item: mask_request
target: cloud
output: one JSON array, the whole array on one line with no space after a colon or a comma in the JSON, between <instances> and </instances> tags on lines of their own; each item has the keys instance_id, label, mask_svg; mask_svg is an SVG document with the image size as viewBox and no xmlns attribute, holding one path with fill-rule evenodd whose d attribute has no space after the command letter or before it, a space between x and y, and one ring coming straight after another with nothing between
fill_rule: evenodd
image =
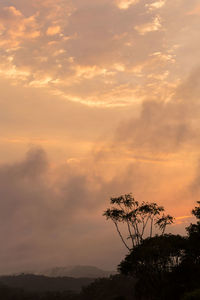
<instances>
[{"instance_id":1,"label":"cloud","mask_svg":"<svg viewBox=\"0 0 200 300\"><path fill-rule=\"evenodd\" d=\"M50 26L52 27L48 27L47 32L46 31L47 35L55 35L59 33L60 33L60 29L61 31L60 26Z\"/></svg>"},{"instance_id":2,"label":"cloud","mask_svg":"<svg viewBox=\"0 0 200 300\"><path fill-rule=\"evenodd\" d=\"M24 40L28 40L37 38L40 36L40 32L36 24L35 16L34 15L30 17L27 18L22 15L22 13L13 6L9 6L11 7L4 7L0 15L1 24L1 40L0 47L6 50L11 50L21 46L22 41Z\"/></svg>"},{"instance_id":3,"label":"cloud","mask_svg":"<svg viewBox=\"0 0 200 300\"><path fill-rule=\"evenodd\" d=\"M199 68L196 68L188 78L177 86L174 94L169 101L164 102L147 99L143 102L139 115L121 123L116 133L116 142L118 141L121 146L130 149L136 153L140 152L147 153L154 156L161 154L180 153L189 148L190 150L195 152L199 145L199 132L198 117L200 110L198 98L199 98L199 85L200 77Z\"/></svg>"},{"instance_id":4,"label":"cloud","mask_svg":"<svg viewBox=\"0 0 200 300\"><path fill-rule=\"evenodd\" d=\"M28 152L24 161L8 165L0 165L0 192L2 196L1 207L1 238L4 245L1 252L1 258L5 255L8 268L5 264L3 268L8 270L16 267L15 262L21 270L29 260L28 264L33 265L36 260L42 260L37 256L44 255L43 251L53 242L52 238L57 239L55 235L57 231L63 230L65 233L69 219L73 219L74 213L78 213L85 204L81 205L81 201L85 196L84 192L85 186L84 178L78 176L71 179L68 183L69 190L66 184L60 187L59 193L50 179L50 167L45 152L40 149L33 149ZM72 195L76 188L77 197ZM12 239L8 239L9 235ZM76 203L73 201L77 199Z\"/></svg>"},{"instance_id":5,"label":"cloud","mask_svg":"<svg viewBox=\"0 0 200 300\"><path fill-rule=\"evenodd\" d=\"M173 152L178 150L186 143L190 142L194 133L190 127L190 125L186 119L179 117L180 112L179 107L170 103L166 104L147 101L142 106L142 111L140 117L129 121L120 126L117 133L117 138L121 143L126 145L137 151L146 151L154 155L160 153L168 153Z\"/></svg>"},{"instance_id":6,"label":"cloud","mask_svg":"<svg viewBox=\"0 0 200 300\"><path fill-rule=\"evenodd\" d=\"M160 30L161 26L162 28L160 20L158 17L155 17L153 21L151 23L147 23L139 26L135 26L135 29L140 33L138 34L144 35L150 32L151 32L155 31Z\"/></svg>"},{"instance_id":7,"label":"cloud","mask_svg":"<svg viewBox=\"0 0 200 300\"><path fill-rule=\"evenodd\" d=\"M52 93L56 93L68 100L82 103L92 106L116 106L129 105L138 101L142 101L145 93L155 93L155 87L159 87L160 94L166 95L166 91L176 83L177 77L183 77L183 73L178 68L182 58L189 63L185 65L185 71L189 71L191 62L190 49L198 39L194 38L199 30L198 24L187 12L195 7L195 1L185 1L180 5L179 1L170 2L160 1L100 1L88 1L83 3L79 0L73 2L60 0L54 1L31 1L27 4L22 0L15 0L1 3L2 12L1 16L1 73L10 78L15 82L22 83L27 86L48 88ZM119 87L122 92L118 93L114 92ZM189 39L193 33L193 42ZM125 90L126 97L122 96ZM184 16L185 26L182 21ZM160 74L165 74L164 78Z\"/></svg>"},{"instance_id":8,"label":"cloud","mask_svg":"<svg viewBox=\"0 0 200 300\"><path fill-rule=\"evenodd\" d=\"M109 193L113 193L113 190L118 191L115 187L117 181L113 179L110 183L106 183L100 176L95 176L92 169L87 169L85 164L84 169L74 162L70 162L63 165L51 167L45 152L40 148L32 148L26 155L24 160L10 164L4 164L0 165L0 194L3 196L0 204L0 217L1 226L0 233L0 238L2 246L0 257L2 261L2 272L12 272L50 267L60 264L94 263L97 264L101 262L101 257L96 256L99 251L100 245L105 238L109 246L101 251L112 251L113 244L109 244L109 240L113 240L113 234L112 229L110 225L106 235L104 234L105 228L107 225L102 216L102 212ZM82 254L76 252L82 247ZM92 242L97 246L89 247ZM114 239L114 243L117 243L117 237ZM116 256L120 255L120 248Z\"/></svg>"},{"instance_id":9,"label":"cloud","mask_svg":"<svg viewBox=\"0 0 200 300\"><path fill-rule=\"evenodd\" d=\"M0 256L2 263L2 272L12 272L45 268L57 265L82 264L92 264L110 267L117 264L125 252L111 224L102 217L102 213L109 205L109 197L133 191L135 196L139 201L152 199L157 202L162 201L162 187L158 189L156 175L158 168L152 165L147 167L145 163L136 161L123 166L109 163L110 157L102 160L93 155L86 161L69 161L63 164L57 165L50 163L45 152L40 148L32 148L22 161L0 165L0 194L3 195L0 205L0 238L2 246ZM109 165L110 175L105 171ZM82 248L81 255L78 249ZM157 191L155 200L155 187Z\"/></svg>"},{"instance_id":10,"label":"cloud","mask_svg":"<svg viewBox=\"0 0 200 300\"><path fill-rule=\"evenodd\" d=\"M123 9L128 9L130 6L135 4L139 2L139 0L120 0L116 1L116 3L118 7L119 8L125 10Z\"/></svg>"},{"instance_id":11,"label":"cloud","mask_svg":"<svg viewBox=\"0 0 200 300\"><path fill-rule=\"evenodd\" d=\"M190 194L191 192L192 197L196 198L196 201L198 201L199 194L200 190L200 162L199 160L194 163L196 163L195 166L196 166L193 177L189 185L188 184L189 189Z\"/></svg>"}]
</instances>

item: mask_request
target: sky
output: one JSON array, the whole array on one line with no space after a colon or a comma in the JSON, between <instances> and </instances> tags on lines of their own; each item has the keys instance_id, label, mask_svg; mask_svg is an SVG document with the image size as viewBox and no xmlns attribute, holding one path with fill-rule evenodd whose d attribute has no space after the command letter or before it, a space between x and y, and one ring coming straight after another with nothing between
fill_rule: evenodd
<instances>
[{"instance_id":1,"label":"sky","mask_svg":"<svg viewBox=\"0 0 200 300\"><path fill-rule=\"evenodd\" d=\"M81 265L94 265L107 269L115 269L126 253L112 224L101 215L109 205L109 198L131 192L138 201L152 201L164 206L167 212L176 217L176 223L170 227L170 232L184 234L184 229L191 221L191 210L200 196L200 56L200 5L198 0L28 0L0 0L0 167L0 274L45 269L56 266Z\"/></svg>"}]
</instances>

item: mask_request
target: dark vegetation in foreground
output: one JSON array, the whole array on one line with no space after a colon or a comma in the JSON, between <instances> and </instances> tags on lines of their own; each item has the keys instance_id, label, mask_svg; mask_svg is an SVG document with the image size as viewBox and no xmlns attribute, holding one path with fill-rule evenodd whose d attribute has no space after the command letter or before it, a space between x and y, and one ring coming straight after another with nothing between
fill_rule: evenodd
<instances>
[{"instance_id":1,"label":"dark vegetation in foreground","mask_svg":"<svg viewBox=\"0 0 200 300\"><path fill-rule=\"evenodd\" d=\"M82 287L90 284L95 280L91 278L82 278L60 277L49 277L40 275L26 274L19 274L21 275L5 276L0 276L0 282L5 285L10 286L8 287L20 288L25 289L23 290L34 292L34 291L41 292L49 291L51 292L60 291L62 292L67 290L71 290L75 292L80 292Z\"/></svg>"},{"instance_id":2,"label":"dark vegetation in foreground","mask_svg":"<svg viewBox=\"0 0 200 300\"><path fill-rule=\"evenodd\" d=\"M73 291L65 291L72 289L73 285L60 288L53 290L53 281L45 286L42 283L42 289L38 286L33 289L23 289L15 287L4 281L0 286L0 299L7 300L135 300L200 300L200 203L192 210L192 214L196 217L197 222L186 228L187 236L165 234L165 227L173 222L173 218L168 215L161 215L164 209L158 206L154 203L136 203L130 194L116 198L111 198L111 205L117 204L120 208L112 207L103 214L114 222L117 231L123 243L130 251L118 267L119 274L104 278L96 279L88 285L83 286L79 293L77 289ZM127 226L129 234L128 238L132 245L128 245L127 241L121 234L119 225L125 225ZM150 221L150 233L148 238L143 238L143 232L149 228L145 226ZM153 230L156 225L160 228L160 234L153 234Z\"/></svg>"}]
</instances>

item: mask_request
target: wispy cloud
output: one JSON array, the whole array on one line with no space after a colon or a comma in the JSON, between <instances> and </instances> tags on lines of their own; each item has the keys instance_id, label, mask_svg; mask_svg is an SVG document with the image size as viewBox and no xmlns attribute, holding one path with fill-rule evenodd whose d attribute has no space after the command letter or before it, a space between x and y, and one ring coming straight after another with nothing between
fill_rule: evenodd
<instances>
[{"instance_id":1,"label":"wispy cloud","mask_svg":"<svg viewBox=\"0 0 200 300\"><path fill-rule=\"evenodd\" d=\"M69 100L95 106L119 106L132 104L135 100L142 101L144 90L154 94L155 85L160 87L160 94L166 94L166 86L172 85L178 77L183 77L183 72L178 70L179 62L176 58L178 53L184 48L188 38L181 39L181 31L188 30L188 37L193 29L194 20L188 15L182 24L182 18L195 7L195 0L191 1L189 6L185 1L180 4L177 0L172 3L161 1L103 1L100 5L98 1L81 3L81 1L43 1L43 3L30 0L28 4L23 1L16 0L11 4L3 2L1 4L1 59L1 72L27 86L48 87L53 94L57 93ZM120 86L126 86L127 95L125 100L121 93L115 93L116 88ZM160 53L160 57L174 57L167 60L167 65L161 60L153 58L153 53ZM167 74L163 81L162 73ZM179 47L175 47L178 43Z\"/></svg>"}]
</instances>

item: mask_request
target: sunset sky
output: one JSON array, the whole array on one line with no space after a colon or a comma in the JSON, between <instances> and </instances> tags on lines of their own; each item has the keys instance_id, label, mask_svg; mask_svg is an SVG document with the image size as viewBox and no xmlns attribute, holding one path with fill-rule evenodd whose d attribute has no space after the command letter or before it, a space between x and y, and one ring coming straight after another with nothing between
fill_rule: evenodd
<instances>
[{"instance_id":1,"label":"sunset sky","mask_svg":"<svg viewBox=\"0 0 200 300\"><path fill-rule=\"evenodd\" d=\"M0 0L0 7L0 198L0 273L16 272L43 269L56 266L78 265L94 265L107 269L114 269L126 253L111 222L105 220L101 213L109 206L109 197L131 192L138 201L153 201L164 206L167 212L177 218L176 223L169 229L174 233L184 233L184 227L190 223L191 210L200 196L200 7L199 0L22 0Z\"/></svg>"}]
</instances>

